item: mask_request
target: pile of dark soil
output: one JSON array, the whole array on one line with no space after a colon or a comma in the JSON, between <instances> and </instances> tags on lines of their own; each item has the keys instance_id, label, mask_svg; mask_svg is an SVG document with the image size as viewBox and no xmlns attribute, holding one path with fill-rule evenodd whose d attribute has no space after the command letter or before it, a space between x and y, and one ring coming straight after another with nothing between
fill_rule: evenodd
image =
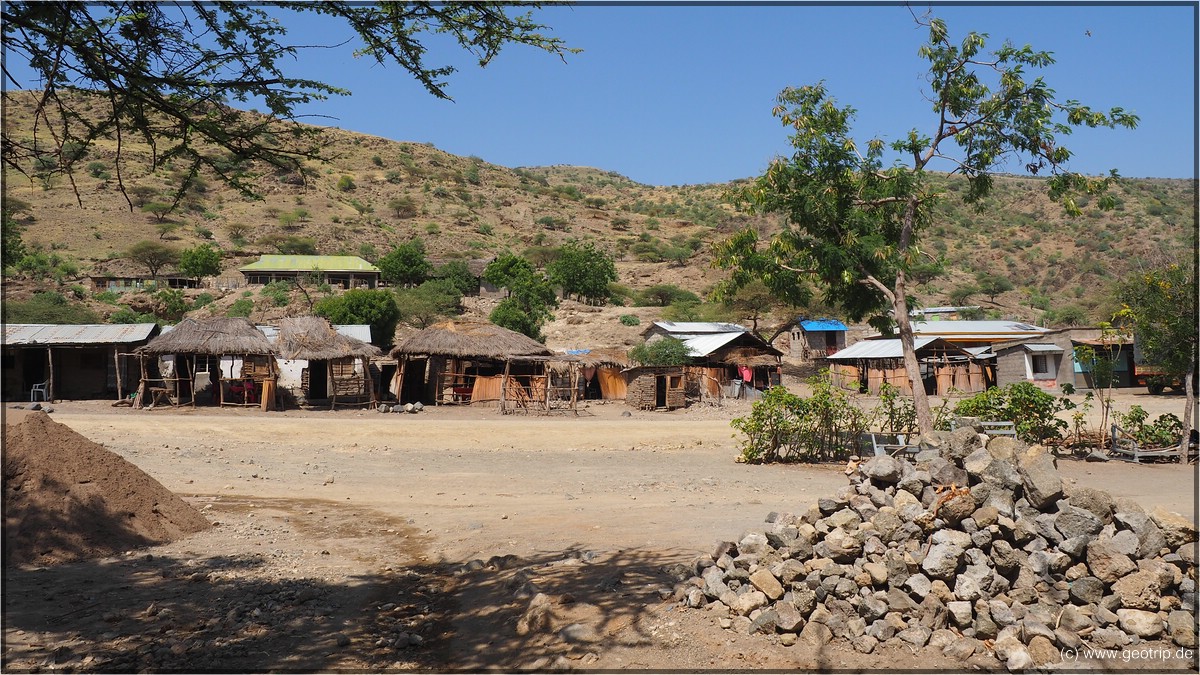
<instances>
[{"instance_id":1,"label":"pile of dark soil","mask_svg":"<svg viewBox=\"0 0 1200 675\"><path fill-rule=\"evenodd\" d=\"M127 460L51 419L45 412L6 411L3 465L4 495L4 550L7 564L51 565L112 555L139 548L168 542L210 527L205 516Z\"/></svg>"}]
</instances>

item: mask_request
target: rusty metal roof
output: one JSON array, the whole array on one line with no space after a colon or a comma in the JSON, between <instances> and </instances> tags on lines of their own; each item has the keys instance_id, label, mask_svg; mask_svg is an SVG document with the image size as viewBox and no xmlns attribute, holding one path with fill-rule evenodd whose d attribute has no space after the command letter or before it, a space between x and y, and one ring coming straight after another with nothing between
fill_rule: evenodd
<instances>
[{"instance_id":1,"label":"rusty metal roof","mask_svg":"<svg viewBox=\"0 0 1200 675\"><path fill-rule=\"evenodd\" d=\"M66 324L62 325L50 324L5 324L3 344L7 346L61 345L67 346L75 345L130 344L146 341L158 333L158 323L142 323L138 324L90 324L78 325Z\"/></svg>"}]
</instances>

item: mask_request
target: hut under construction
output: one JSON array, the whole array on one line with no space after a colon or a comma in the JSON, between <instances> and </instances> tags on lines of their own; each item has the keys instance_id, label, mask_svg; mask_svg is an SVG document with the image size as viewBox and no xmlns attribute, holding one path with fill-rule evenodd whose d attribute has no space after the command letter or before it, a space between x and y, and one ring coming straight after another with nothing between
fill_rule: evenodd
<instances>
[{"instance_id":1,"label":"hut under construction","mask_svg":"<svg viewBox=\"0 0 1200 675\"><path fill-rule=\"evenodd\" d=\"M327 401L332 409L339 405L355 405L372 404L376 401L375 390L370 374L370 360L381 355L379 348L369 343L340 333L324 318L312 316L285 318L281 320L275 342L279 355L279 387L281 395L290 394L298 403L307 404Z\"/></svg>"},{"instance_id":2,"label":"hut under construction","mask_svg":"<svg viewBox=\"0 0 1200 675\"><path fill-rule=\"evenodd\" d=\"M248 319L237 317L219 317L203 320L186 319L135 351L141 358L141 382L135 407L168 403L173 405L202 402L216 405L260 406L265 410L275 405L278 372L275 360L276 349L262 333Z\"/></svg>"},{"instance_id":3,"label":"hut under construction","mask_svg":"<svg viewBox=\"0 0 1200 675\"><path fill-rule=\"evenodd\" d=\"M954 393L978 393L995 384L995 368L984 354L985 348L979 348L978 353L940 338L918 337L914 341L916 356L921 367L923 384L926 393L944 396ZM904 395L912 395L912 389L903 362L903 355L899 339L874 339L861 341L828 357L832 381L838 387L877 396L884 383L894 386Z\"/></svg>"},{"instance_id":4,"label":"hut under construction","mask_svg":"<svg viewBox=\"0 0 1200 675\"><path fill-rule=\"evenodd\" d=\"M503 412L548 412L569 399L572 410L576 399L573 391L556 391L549 381L549 361L567 358L550 350L531 338L488 322L476 320L452 320L439 323L400 340L390 353L399 363L391 388L400 403L421 402L428 405L461 404L497 407Z\"/></svg>"},{"instance_id":5,"label":"hut under construction","mask_svg":"<svg viewBox=\"0 0 1200 675\"><path fill-rule=\"evenodd\" d=\"M573 349L564 351L569 360L558 361L553 364L555 375L564 380L578 371L578 398L582 400L625 400L627 391L627 379L623 371L631 365L626 350L617 348L595 348L593 349Z\"/></svg>"}]
</instances>

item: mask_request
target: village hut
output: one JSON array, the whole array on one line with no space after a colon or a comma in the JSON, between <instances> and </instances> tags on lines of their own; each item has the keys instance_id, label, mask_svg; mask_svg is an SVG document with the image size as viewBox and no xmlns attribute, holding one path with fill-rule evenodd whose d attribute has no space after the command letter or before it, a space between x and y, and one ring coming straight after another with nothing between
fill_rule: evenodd
<instances>
[{"instance_id":1,"label":"village hut","mask_svg":"<svg viewBox=\"0 0 1200 675\"><path fill-rule=\"evenodd\" d=\"M626 369L623 373L627 381L626 403L632 407L645 410L654 410L661 409L670 410L686 407L686 389L687 375L685 366L639 366Z\"/></svg>"},{"instance_id":2,"label":"village hut","mask_svg":"<svg viewBox=\"0 0 1200 675\"><path fill-rule=\"evenodd\" d=\"M100 324L69 325L47 324L6 324L3 328L3 365L0 375L4 400L24 400L91 399L112 396L121 400L137 379L136 363L129 357L131 351L146 343L161 331L157 323L116 325Z\"/></svg>"},{"instance_id":3,"label":"village hut","mask_svg":"<svg viewBox=\"0 0 1200 675\"><path fill-rule=\"evenodd\" d=\"M166 402L177 404L188 402L195 406L198 399L221 405L261 405L265 410L274 404L278 372L275 358L276 350L264 334L247 319L238 317L219 317L203 320L185 319L135 351L141 358L142 379L137 400L138 407ZM147 359L157 359L157 368L148 367Z\"/></svg>"},{"instance_id":4,"label":"village hut","mask_svg":"<svg viewBox=\"0 0 1200 675\"><path fill-rule=\"evenodd\" d=\"M339 405L339 397L347 404L358 405L375 402L375 391L370 378L370 360L381 355L380 349L367 342L339 333L326 319L313 316L282 318L276 340L276 347L279 353L280 391L286 390L305 403L328 400L332 409Z\"/></svg>"},{"instance_id":5,"label":"village hut","mask_svg":"<svg viewBox=\"0 0 1200 675\"><path fill-rule=\"evenodd\" d=\"M927 394L945 396L954 393L977 393L995 384L995 372L984 347L964 348L941 338L917 337L914 341L914 350L921 369L923 386ZM904 395L911 396L912 388L903 360L900 339L872 339L861 341L828 357L832 382L835 386L877 396L884 384L895 387Z\"/></svg>"},{"instance_id":6,"label":"village hut","mask_svg":"<svg viewBox=\"0 0 1200 675\"><path fill-rule=\"evenodd\" d=\"M570 349L563 352L570 359L553 362L552 367L556 376L565 380L574 374L577 378L578 398L585 400L625 400L627 391L627 381L623 370L631 365L626 350L618 348L594 348L592 349Z\"/></svg>"},{"instance_id":7,"label":"village hut","mask_svg":"<svg viewBox=\"0 0 1200 675\"><path fill-rule=\"evenodd\" d=\"M549 382L547 365L551 360L563 358L531 338L488 322L462 319L441 322L397 342L390 354L400 363L391 389L401 403L416 402L439 405L457 403L499 407L502 412L525 411L550 411L554 400Z\"/></svg>"}]
</instances>

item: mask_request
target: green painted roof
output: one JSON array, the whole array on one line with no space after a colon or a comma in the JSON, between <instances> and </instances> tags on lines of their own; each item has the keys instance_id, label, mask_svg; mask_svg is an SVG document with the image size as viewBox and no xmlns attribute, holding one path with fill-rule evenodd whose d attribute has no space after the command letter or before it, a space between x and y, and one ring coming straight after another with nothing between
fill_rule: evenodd
<instances>
[{"instance_id":1,"label":"green painted roof","mask_svg":"<svg viewBox=\"0 0 1200 675\"><path fill-rule=\"evenodd\" d=\"M239 268L243 272L294 271L304 272L316 270L328 272L380 272L379 268L356 256L300 255L262 255L258 261Z\"/></svg>"}]
</instances>

